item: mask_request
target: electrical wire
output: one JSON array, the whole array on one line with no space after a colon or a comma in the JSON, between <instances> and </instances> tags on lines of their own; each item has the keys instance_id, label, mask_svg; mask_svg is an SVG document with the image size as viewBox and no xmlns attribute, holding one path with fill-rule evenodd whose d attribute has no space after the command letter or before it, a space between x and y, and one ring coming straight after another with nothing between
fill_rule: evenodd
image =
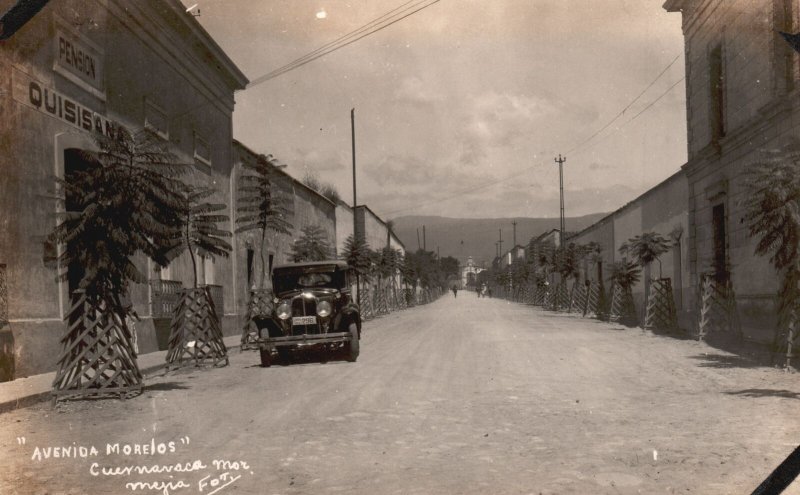
<instances>
[{"instance_id":1,"label":"electrical wire","mask_svg":"<svg viewBox=\"0 0 800 495\"><path fill-rule=\"evenodd\" d=\"M566 152L566 154L570 154L578 149L590 141L609 127L617 120L624 115L626 111L630 109L649 89L653 87L656 83L674 64L680 57L680 53L665 67L647 87L643 90L624 108L612 119L602 127L582 142Z\"/></svg>"},{"instance_id":2,"label":"electrical wire","mask_svg":"<svg viewBox=\"0 0 800 495\"><path fill-rule=\"evenodd\" d=\"M512 175L469 189L461 191L453 195L447 197L429 201L415 206L389 212L384 214L386 216L395 215L399 213L416 210L422 207L451 200L460 196L488 188L517 178L524 173L543 164L539 163L528 167L521 171ZM613 132L608 134L598 141L577 152L583 152L604 141L620 129L628 125L651 108L681 82L686 79L682 77L670 86L654 100L647 105L633 117L616 128ZM664 69L654 81L649 84L647 88L630 103L626 107L620 114L621 115L632 106L634 102L640 98L675 62L677 57ZM620 116L615 116L603 129L611 125ZM572 152L578 149L579 145L571 148ZM588 139L582 143L588 143ZM592 138L599 133L598 131Z\"/></svg>"},{"instance_id":3,"label":"electrical wire","mask_svg":"<svg viewBox=\"0 0 800 495\"><path fill-rule=\"evenodd\" d=\"M248 84L247 89L277 77L300 67L351 44L388 27L408 17L437 3L442 0L422 0L411 6L386 17L390 13L400 9L412 2L407 2L399 7L390 11L358 29L299 58L294 61L255 79Z\"/></svg>"},{"instance_id":4,"label":"electrical wire","mask_svg":"<svg viewBox=\"0 0 800 495\"><path fill-rule=\"evenodd\" d=\"M431 0L410 0L397 7L388 11L353 31L340 37L285 65L253 80L246 86L245 90L279 76L355 42L406 18L440 1L435 0L406 14L409 10L424 4ZM198 109L217 102L222 99L207 99L209 100L188 109L169 118L170 123ZM402 14L404 14L401 18L392 19ZM351 37L361 34L355 40Z\"/></svg>"},{"instance_id":5,"label":"electrical wire","mask_svg":"<svg viewBox=\"0 0 800 495\"><path fill-rule=\"evenodd\" d=\"M645 107L629 120L622 124L610 133L596 141L590 146L583 149L575 151L575 153L581 153L588 150L593 146L597 145L605 141L610 137L614 135L615 132L626 126L635 120L668 94L672 89L685 80L686 79L682 77L670 86L659 96Z\"/></svg>"}]
</instances>

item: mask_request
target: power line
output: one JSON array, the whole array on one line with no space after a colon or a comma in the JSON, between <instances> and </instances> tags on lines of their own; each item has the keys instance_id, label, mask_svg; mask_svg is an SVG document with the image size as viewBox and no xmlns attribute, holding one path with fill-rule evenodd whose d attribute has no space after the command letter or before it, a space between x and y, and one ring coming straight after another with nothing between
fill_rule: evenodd
<instances>
[{"instance_id":1,"label":"power line","mask_svg":"<svg viewBox=\"0 0 800 495\"><path fill-rule=\"evenodd\" d=\"M328 48L320 48L310 53L315 53L314 55L308 54L288 64L269 73L259 77L252 81L247 87L248 89L256 85L270 80L322 57L347 46L368 36L384 29L404 19L439 2L441 0L434 0L415 9L408 13L387 22L384 22L426 2L427 0L422 0L414 5L388 17L387 19L378 21L378 27L370 28L364 33L343 43L332 42Z\"/></svg>"},{"instance_id":2,"label":"power line","mask_svg":"<svg viewBox=\"0 0 800 495\"><path fill-rule=\"evenodd\" d=\"M414 210L427 206L451 200L462 195L485 189L516 178L529 170L543 164L538 162L537 164L526 168L514 174L501 179L472 188L461 191L453 195L443 198L426 202L415 206L389 212L385 214L387 216ZM681 78L670 86L670 87L646 106L632 118L621 125L613 132L606 135L600 141L596 141L582 150L575 151L579 146L573 147L573 153L579 153L588 149L604 141L618 130L632 122L651 108L676 86L686 78ZM667 66L667 70L675 62L676 58ZM625 109L629 108L633 103L632 101ZM666 68L659 76L666 72ZM615 117L611 122L617 119L619 117ZM652 87L652 82L647 88ZM634 99L635 102L641 95ZM584 143L589 141L587 139ZM608 127L609 124L604 127Z\"/></svg>"},{"instance_id":3,"label":"power line","mask_svg":"<svg viewBox=\"0 0 800 495\"><path fill-rule=\"evenodd\" d=\"M617 120L641 98L672 66L680 57L680 53L665 67L647 87L643 90L624 108L612 119L597 131L580 143L571 149L567 151L568 155L590 141L610 126Z\"/></svg>"},{"instance_id":4,"label":"power line","mask_svg":"<svg viewBox=\"0 0 800 495\"><path fill-rule=\"evenodd\" d=\"M387 12L355 30L287 64L253 80L246 86L245 90L297 68L321 57L355 42L369 35L381 30L422 10L440 1L436 0L394 20L391 19L430 0L410 0ZM187 109L169 118L170 123L198 109L222 100L222 98L208 98L205 102ZM350 38L372 27L376 28L354 39ZM342 45L341 42L350 39ZM382 25L379 24L392 20Z\"/></svg>"},{"instance_id":5,"label":"power line","mask_svg":"<svg viewBox=\"0 0 800 495\"><path fill-rule=\"evenodd\" d=\"M633 117L619 126L615 130L603 137L599 140L594 142L592 146L599 144L603 142L613 135L620 129L626 126L635 120L668 94L672 89L685 80L686 79L682 77L670 86L659 96L645 107ZM583 149L575 151L575 153L580 153L591 148L591 146Z\"/></svg>"},{"instance_id":6,"label":"power line","mask_svg":"<svg viewBox=\"0 0 800 495\"><path fill-rule=\"evenodd\" d=\"M309 58L324 50L341 42L347 40L369 28L385 20L397 11L402 9L408 5L415 2L419 2L419 0L409 0L400 6L388 11L364 25L310 52L279 68L274 70L267 74L268 75L287 67L292 66ZM260 83L262 79L266 77L266 75L252 80L248 86Z\"/></svg>"}]
</instances>

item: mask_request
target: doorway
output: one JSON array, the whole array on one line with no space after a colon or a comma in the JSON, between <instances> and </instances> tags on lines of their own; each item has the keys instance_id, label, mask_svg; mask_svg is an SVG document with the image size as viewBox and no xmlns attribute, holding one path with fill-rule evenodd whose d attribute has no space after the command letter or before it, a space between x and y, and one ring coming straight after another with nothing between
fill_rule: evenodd
<instances>
[{"instance_id":1,"label":"doorway","mask_svg":"<svg viewBox=\"0 0 800 495\"><path fill-rule=\"evenodd\" d=\"M67 184L73 184L78 178L78 174L88 171L94 165L82 156L80 149L74 148L69 148L64 150L64 179ZM71 298L72 293L79 288L81 281L85 274L85 269L79 262L71 261L67 268L67 274L68 290ZM84 207L77 196L68 189L65 191L65 210L68 212L82 212Z\"/></svg>"},{"instance_id":2,"label":"doorway","mask_svg":"<svg viewBox=\"0 0 800 495\"><path fill-rule=\"evenodd\" d=\"M712 266L713 274L717 282L722 283L726 283L729 278L727 263L727 249L726 226L725 207L724 203L716 204L712 209L713 252Z\"/></svg>"}]
</instances>

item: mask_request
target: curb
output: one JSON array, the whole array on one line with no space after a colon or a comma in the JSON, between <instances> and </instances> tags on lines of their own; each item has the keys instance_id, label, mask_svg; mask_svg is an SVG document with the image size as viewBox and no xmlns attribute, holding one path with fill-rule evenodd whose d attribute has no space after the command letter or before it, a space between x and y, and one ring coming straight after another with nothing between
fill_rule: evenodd
<instances>
[{"instance_id":1,"label":"curb","mask_svg":"<svg viewBox=\"0 0 800 495\"><path fill-rule=\"evenodd\" d=\"M45 391L32 393L28 395L4 402L0 402L0 414L2 414L29 407L47 401L53 397L49 388ZM157 374L160 370L165 370L167 365L165 361L160 363L142 368L140 370L143 376L143 383L157 376L163 376L163 374ZM229 354L234 350L240 350L240 343L232 346L226 346ZM144 390L146 392L146 384Z\"/></svg>"}]
</instances>

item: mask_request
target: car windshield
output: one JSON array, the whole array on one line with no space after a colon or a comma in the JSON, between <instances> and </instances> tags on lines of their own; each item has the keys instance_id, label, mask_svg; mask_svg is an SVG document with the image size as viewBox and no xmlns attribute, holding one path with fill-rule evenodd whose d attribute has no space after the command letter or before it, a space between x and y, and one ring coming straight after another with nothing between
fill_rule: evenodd
<instances>
[{"instance_id":1,"label":"car windshield","mask_svg":"<svg viewBox=\"0 0 800 495\"><path fill-rule=\"evenodd\" d=\"M329 266L321 267L303 267L275 270L273 277L273 284L275 293L279 294L295 290L301 290L307 288L325 288L340 289L344 287L346 283L346 273Z\"/></svg>"},{"instance_id":2,"label":"car windshield","mask_svg":"<svg viewBox=\"0 0 800 495\"><path fill-rule=\"evenodd\" d=\"M298 277L298 285L305 287L319 287L324 286L332 281L331 275L326 273L313 273L309 274L305 274Z\"/></svg>"}]
</instances>

